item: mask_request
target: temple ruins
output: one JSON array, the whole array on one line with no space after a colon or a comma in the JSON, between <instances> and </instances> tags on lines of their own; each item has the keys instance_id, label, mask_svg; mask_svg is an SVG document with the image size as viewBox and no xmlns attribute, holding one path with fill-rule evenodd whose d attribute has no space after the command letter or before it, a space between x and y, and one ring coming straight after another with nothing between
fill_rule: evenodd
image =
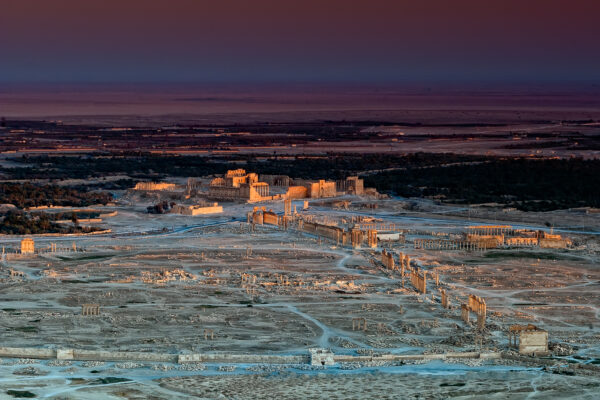
<instances>
[{"instance_id":1,"label":"temple ruins","mask_svg":"<svg viewBox=\"0 0 600 400\"><path fill-rule=\"evenodd\" d=\"M412 200L367 201L350 196L339 199L310 199L332 193L364 194L362 180L304 182L286 177L261 176L238 169L219 177L211 176L188 182L189 192L198 197L182 199L173 192L131 194L118 205L120 218L114 221L115 234L87 234L80 237L34 236L7 239L0 277L5 286L7 303L3 315L7 326L25 329L5 329L5 348L22 344L22 335L45 359L80 360L101 357L148 357L160 353L160 363L208 363L213 370L238 359L246 368L266 371L272 367L262 360L289 362L315 370L339 363L339 369L384 367L400 360L409 363L417 360L474 359L488 367L487 352L498 358L548 354L548 334L556 338L550 350L568 348L567 326L594 324L595 310L579 292L593 289L598 277L595 268L581 269L595 254L569 257L591 240L573 233L575 244L545 228L516 229L508 225L472 225L456 218L440 221L439 204L426 204L437 212L420 221L422 211L411 206ZM146 216L137 201L157 201L182 201L170 207L170 213L188 216L216 213L195 221L176 215ZM214 200L204 200L208 191L212 196L240 202L225 210ZM32 304L42 289L50 295ZM13 297L21 303L10 312ZM535 321L540 327L516 325ZM513 351L506 351L506 333ZM71 349L77 342L86 350ZM494 309L488 315L486 299ZM556 324L551 313L560 313ZM478 216L474 221L493 220ZM327 346L341 351L335 355ZM139 191L152 186L138 185ZM16 351L18 357L30 356Z\"/></svg>"},{"instance_id":2,"label":"temple ruins","mask_svg":"<svg viewBox=\"0 0 600 400\"><path fill-rule=\"evenodd\" d=\"M243 169L236 170L229 170L224 176L213 179L210 183L207 197L218 200L227 201L235 201L256 202L289 199L317 198L334 197L340 194L336 190L336 183L332 181L321 180L313 181L299 179L295 180L288 177L271 175L260 175L260 181L257 173L248 173ZM275 194L271 194L271 186L276 187L285 188L285 190Z\"/></svg>"},{"instance_id":3,"label":"temple ruins","mask_svg":"<svg viewBox=\"0 0 600 400\"><path fill-rule=\"evenodd\" d=\"M210 183L207 197L217 200L230 201L258 202L262 201L283 199L282 195L270 195L269 190L269 184L265 182L259 182L257 173L248 173L243 169L236 170L229 170L224 176L213 179Z\"/></svg>"},{"instance_id":4,"label":"temple ruins","mask_svg":"<svg viewBox=\"0 0 600 400\"><path fill-rule=\"evenodd\" d=\"M35 250L35 244L33 239L31 238L25 238L21 240L20 247L21 254L34 254Z\"/></svg>"},{"instance_id":5,"label":"temple ruins","mask_svg":"<svg viewBox=\"0 0 600 400\"><path fill-rule=\"evenodd\" d=\"M354 175L345 179L336 181L295 179L285 175L260 175L261 180L268 183L273 186L288 188L302 188L306 189L306 195L303 197L318 198L323 198L346 194L363 195L365 190L363 180ZM293 196L291 198L302 198ZM295 193L301 193L301 190Z\"/></svg>"}]
</instances>

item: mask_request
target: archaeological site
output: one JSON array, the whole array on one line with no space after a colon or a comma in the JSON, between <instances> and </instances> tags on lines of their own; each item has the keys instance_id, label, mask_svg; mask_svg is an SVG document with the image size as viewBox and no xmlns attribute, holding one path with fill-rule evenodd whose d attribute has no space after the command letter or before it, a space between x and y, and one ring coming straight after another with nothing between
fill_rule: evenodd
<instances>
[{"instance_id":1,"label":"archaeological site","mask_svg":"<svg viewBox=\"0 0 600 400\"><path fill-rule=\"evenodd\" d=\"M24 399L73 400L439 400L580 400L600 400L600 45L600 0L319 1L249 0L208 1L178 0L0 0L0 400Z\"/></svg>"}]
</instances>

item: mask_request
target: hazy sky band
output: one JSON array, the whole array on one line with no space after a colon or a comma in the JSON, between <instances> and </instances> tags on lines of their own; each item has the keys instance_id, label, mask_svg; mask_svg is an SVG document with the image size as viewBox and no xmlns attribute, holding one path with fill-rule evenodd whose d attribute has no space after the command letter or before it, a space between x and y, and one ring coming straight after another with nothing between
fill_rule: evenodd
<instances>
[{"instance_id":1,"label":"hazy sky band","mask_svg":"<svg viewBox=\"0 0 600 400\"><path fill-rule=\"evenodd\" d=\"M417 1L387 0L352 1L326 0L218 0L0 0L0 82L57 81L103 82L116 81L195 82L249 81L361 81L370 82L502 80L600 81L600 22L600 0L421 0Z\"/></svg>"}]
</instances>

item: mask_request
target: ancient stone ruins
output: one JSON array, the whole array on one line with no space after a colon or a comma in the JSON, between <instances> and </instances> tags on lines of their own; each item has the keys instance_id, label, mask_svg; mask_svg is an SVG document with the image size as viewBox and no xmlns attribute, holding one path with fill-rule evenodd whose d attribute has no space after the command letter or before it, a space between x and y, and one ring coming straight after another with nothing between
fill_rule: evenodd
<instances>
[{"instance_id":1,"label":"ancient stone ruins","mask_svg":"<svg viewBox=\"0 0 600 400\"><path fill-rule=\"evenodd\" d=\"M168 368L212 368L223 374L236 367L268 371L291 366L303 370L398 367L437 359L483 366L501 359L501 363L526 363L563 350L556 341L566 325L552 325L546 309L558 305L568 310L562 318L575 327L572 318L590 318L595 312L573 293L593 287L596 278L592 269L583 274L562 264L566 260L584 263L585 257L571 257L582 245L578 241L542 228L517 228L510 225L475 225L451 222L435 225L437 213L426 224L385 200L369 198L361 180L355 177L339 181L304 181L282 176L260 176L241 169L181 185L143 184L125 194L132 205L119 205L118 213L109 218L115 231L98 235L29 235L5 241L0 274L9 303L0 312L6 325L0 356L49 360L58 365L67 361L165 363ZM138 203L155 204L173 198L166 215L147 215ZM344 192L344 197L330 200Z\"/></svg>"}]
</instances>

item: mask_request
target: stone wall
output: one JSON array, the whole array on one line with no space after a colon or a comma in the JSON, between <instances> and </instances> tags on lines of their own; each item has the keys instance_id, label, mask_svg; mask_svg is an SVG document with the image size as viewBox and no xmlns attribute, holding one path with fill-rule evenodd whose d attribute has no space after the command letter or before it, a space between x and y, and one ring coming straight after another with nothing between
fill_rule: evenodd
<instances>
[{"instance_id":1,"label":"stone wall","mask_svg":"<svg viewBox=\"0 0 600 400\"><path fill-rule=\"evenodd\" d=\"M336 187L336 183L333 181L318 180L320 181L306 183L305 185L308 190L309 196L311 198L316 198L335 197L337 194Z\"/></svg>"},{"instance_id":2,"label":"stone wall","mask_svg":"<svg viewBox=\"0 0 600 400\"><path fill-rule=\"evenodd\" d=\"M248 354L216 353L176 354L167 353L106 351L90 350L65 349L26 348L0 347L0 357L44 359L56 359L82 361L111 361L115 362L126 361L157 362L183 363L196 362L229 363L288 364L305 364L311 362L310 354L291 355ZM336 362L387 361L416 360L436 360L476 358L487 359L500 358L502 354L493 352L487 353L471 352L457 353L401 355L397 354L385 354L365 356L341 355L336 355L329 351L325 351L327 359L332 358Z\"/></svg>"},{"instance_id":3,"label":"stone wall","mask_svg":"<svg viewBox=\"0 0 600 400\"><path fill-rule=\"evenodd\" d=\"M289 356L271 355L243 354L211 353L207 353L203 354L182 354L177 357L177 363L200 362L209 362L214 363L218 362L225 363L258 363L281 364L293 364L308 363L308 355Z\"/></svg>"},{"instance_id":4,"label":"stone wall","mask_svg":"<svg viewBox=\"0 0 600 400\"><path fill-rule=\"evenodd\" d=\"M96 350L62 349L26 348L0 347L0 357L44 359L55 359L85 361L129 361L162 362L180 363L193 362L249 363L292 364L308 363L309 355L272 355L217 353L193 354L180 354L145 352L100 351Z\"/></svg>"},{"instance_id":5,"label":"stone wall","mask_svg":"<svg viewBox=\"0 0 600 400\"><path fill-rule=\"evenodd\" d=\"M268 211L264 212L263 213L263 223L266 224L274 225L278 226L279 224L279 216L276 214L272 212Z\"/></svg>"},{"instance_id":6,"label":"stone wall","mask_svg":"<svg viewBox=\"0 0 600 400\"><path fill-rule=\"evenodd\" d=\"M214 203L212 206L194 205L176 205L171 209L171 213L175 213L185 215L191 215L191 216L208 214L223 213L223 207L218 205L218 203Z\"/></svg>"},{"instance_id":7,"label":"stone wall","mask_svg":"<svg viewBox=\"0 0 600 400\"><path fill-rule=\"evenodd\" d=\"M285 198L290 199L301 199L309 197L307 188L303 186L290 186L287 191L285 195Z\"/></svg>"},{"instance_id":8,"label":"stone wall","mask_svg":"<svg viewBox=\"0 0 600 400\"><path fill-rule=\"evenodd\" d=\"M173 190L176 188L176 184L172 183L158 182L139 182L135 185L134 190L147 191L156 191Z\"/></svg>"},{"instance_id":9,"label":"stone wall","mask_svg":"<svg viewBox=\"0 0 600 400\"><path fill-rule=\"evenodd\" d=\"M337 242L344 243L344 231L341 227L332 226L316 223L308 222L304 222L301 229L303 231L327 238Z\"/></svg>"},{"instance_id":10,"label":"stone wall","mask_svg":"<svg viewBox=\"0 0 600 400\"><path fill-rule=\"evenodd\" d=\"M548 353L548 332L543 330L523 330L519 336L519 354L544 354Z\"/></svg>"},{"instance_id":11,"label":"stone wall","mask_svg":"<svg viewBox=\"0 0 600 400\"><path fill-rule=\"evenodd\" d=\"M570 240L566 239L558 238L560 239L552 238L540 238L539 241L539 247L544 248L555 248L562 249L566 248L571 244Z\"/></svg>"},{"instance_id":12,"label":"stone wall","mask_svg":"<svg viewBox=\"0 0 600 400\"><path fill-rule=\"evenodd\" d=\"M471 234L467 234L466 238L468 242L474 242L479 244L479 246L488 249L492 248L496 248L504 244L504 235L487 235Z\"/></svg>"}]
</instances>

